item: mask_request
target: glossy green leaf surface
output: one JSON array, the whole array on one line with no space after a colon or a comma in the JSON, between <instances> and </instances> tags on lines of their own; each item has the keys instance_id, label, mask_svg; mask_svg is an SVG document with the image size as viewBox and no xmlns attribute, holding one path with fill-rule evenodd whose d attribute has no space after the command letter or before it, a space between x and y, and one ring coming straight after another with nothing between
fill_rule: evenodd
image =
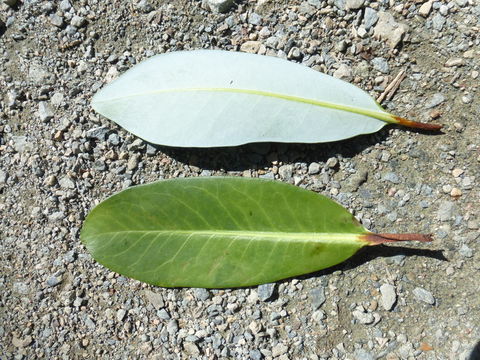
<instances>
[{"instance_id":1,"label":"glossy green leaf surface","mask_svg":"<svg viewBox=\"0 0 480 360\"><path fill-rule=\"evenodd\" d=\"M418 123L397 117L383 110L371 96L356 86L301 65L278 58L244 53L213 50L198 50L174 52L155 56L133 67L116 80L99 91L92 100L92 106L98 112L138 136L152 143L180 147L209 147L232 146L255 142L302 142L311 143L335 141L377 131L388 123L438 130L440 126Z\"/></svg>"},{"instance_id":2,"label":"glossy green leaf surface","mask_svg":"<svg viewBox=\"0 0 480 360\"><path fill-rule=\"evenodd\" d=\"M264 283L312 272L338 264L351 256L361 247L370 244L361 236L369 233L344 208L324 196L280 182L255 179L202 177L161 181L127 189L105 200L91 211L84 224L81 234L82 241L96 260L113 271L151 284L168 287L199 287L214 288L246 286Z\"/></svg>"}]
</instances>

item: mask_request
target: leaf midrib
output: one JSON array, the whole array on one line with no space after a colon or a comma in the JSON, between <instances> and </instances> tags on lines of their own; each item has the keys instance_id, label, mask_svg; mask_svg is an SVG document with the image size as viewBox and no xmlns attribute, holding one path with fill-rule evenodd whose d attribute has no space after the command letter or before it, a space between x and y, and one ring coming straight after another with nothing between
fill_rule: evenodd
<instances>
[{"instance_id":1,"label":"leaf midrib","mask_svg":"<svg viewBox=\"0 0 480 360\"><path fill-rule=\"evenodd\" d=\"M360 239L361 236L368 233L327 233L305 232L274 232L252 231L228 231L224 230L220 231L215 231L203 230L201 231L195 230L126 230L124 231L117 231L100 233L90 236L86 235L86 239L91 239L100 237L117 235L122 234L144 234L151 233L159 236L163 234L168 235L202 236L208 237L219 236L230 238L235 238L239 239L244 238L248 239L257 238L260 240L265 239L283 239L303 241L325 241L325 242L341 240L342 241L351 241L357 243Z\"/></svg>"},{"instance_id":2,"label":"leaf midrib","mask_svg":"<svg viewBox=\"0 0 480 360\"><path fill-rule=\"evenodd\" d=\"M115 101L130 98L163 93L184 92L223 92L238 93L276 98L288 101L302 103L327 108L353 113L368 116L389 123L398 123L391 114L381 111L377 111L335 103L296 96L259 90L235 88L179 88L177 89L172 89L158 90L122 96L117 97L106 100L94 100L94 102L101 103L105 103L111 101Z\"/></svg>"}]
</instances>

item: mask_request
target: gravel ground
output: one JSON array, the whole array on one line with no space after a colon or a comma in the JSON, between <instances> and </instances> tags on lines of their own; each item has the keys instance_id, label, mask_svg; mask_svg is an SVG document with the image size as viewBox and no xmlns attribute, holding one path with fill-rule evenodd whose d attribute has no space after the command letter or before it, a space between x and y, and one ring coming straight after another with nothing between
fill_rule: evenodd
<instances>
[{"instance_id":1,"label":"gravel ground","mask_svg":"<svg viewBox=\"0 0 480 360\"><path fill-rule=\"evenodd\" d=\"M480 121L479 81L480 61L480 4L475 0L426 1L366 0L251 1L193 0L77 1L1 0L0 5L0 359L94 359L356 359L479 359L480 319L479 275L480 265ZM221 290L155 288L115 274L95 263L78 240L84 215L98 202L125 187L170 177L228 175L278 179L327 195L349 208L366 227L379 232L421 232L434 234L434 243L369 248L337 267L308 276L247 289ZM216 48L253 52L286 58L351 82L378 97L401 70L406 74L397 92L383 103L391 112L419 121L444 123L444 132L438 135L389 126L378 133L332 144L258 144L226 149L180 149L151 146L93 112L89 105L91 96L105 83L152 54L196 48Z\"/></svg>"}]
</instances>

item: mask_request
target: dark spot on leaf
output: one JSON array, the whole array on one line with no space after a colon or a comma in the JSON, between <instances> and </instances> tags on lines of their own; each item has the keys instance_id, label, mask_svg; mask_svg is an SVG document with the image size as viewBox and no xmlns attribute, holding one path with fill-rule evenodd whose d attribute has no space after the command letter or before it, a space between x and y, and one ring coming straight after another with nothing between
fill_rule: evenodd
<instances>
[{"instance_id":1,"label":"dark spot on leaf","mask_svg":"<svg viewBox=\"0 0 480 360\"><path fill-rule=\"evenodd\" d=\"M322 252L325 248L325 244L316 244L313 248L311 254L313 256L315 256Z\"/></svg>"}]
</instances>

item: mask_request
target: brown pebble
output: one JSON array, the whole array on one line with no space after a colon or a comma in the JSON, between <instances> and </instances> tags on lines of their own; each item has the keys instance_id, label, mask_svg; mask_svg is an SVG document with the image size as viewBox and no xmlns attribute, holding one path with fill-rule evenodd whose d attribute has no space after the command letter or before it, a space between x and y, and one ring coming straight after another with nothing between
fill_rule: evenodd
<instances>
[{"instance_id":1,"label":"brown pebble","mask_svg":"<svg viewBox=\"0 0 480 360\"><path fill-rule=\"evenodd\" d=\"M439 118L442 114L442 112L438 110L433 110L431 111L430 111L429 115L431 119L435 119Z\"/></svg>"},{"instance_id":2,"label":"brown pebble","mask_svg":"<svg viewBox=\"0 0 480 360\"><path fill-rule=\"evenodd\" d=\"M462 195L462 191L461 190L457 188L453 188L450 193L451 196L454 197L460 197Z\"/></svg>"},{"instance_id":3,"label":"brown pebble","mask_svg":"<svg viewBox=\"0 0 480 360\"><path fill-rule=\"evenodd\" d=\"M452 170L452 175L456 178L463 174L464 172L464 170L457 168L456 168Z\"/></svg>"},{"instance_id":4,"label":"brown pebble","mask_svg":"<svg viewBox=\"0 0 480 360\"><path fill-rule=\"evenodd\" d=\"M58 130L54 135L53 139L56 141L61 141L63 137L63 135L62 131Z\"/></svg>"}]
</instances>

